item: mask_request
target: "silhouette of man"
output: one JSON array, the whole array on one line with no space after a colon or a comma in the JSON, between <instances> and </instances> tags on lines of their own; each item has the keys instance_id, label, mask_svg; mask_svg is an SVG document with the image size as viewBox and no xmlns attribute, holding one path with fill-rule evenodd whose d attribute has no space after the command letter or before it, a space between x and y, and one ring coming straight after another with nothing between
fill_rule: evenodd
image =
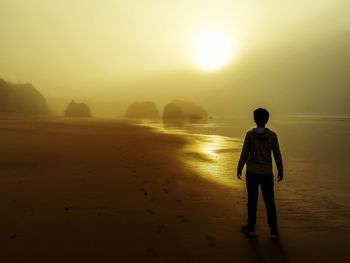
<instances>
[{"instance_id":1,"label":"silhouette of man","mask_svg":"<svg viewBox=\"0 0 350 263\"><path fill-rule=\"evenodd\" d=\"M237 172L237 176L241 181L242 172L244 165L247 164L246 173L246 184L248 195L248 224L241 227L242 232L251 237L256 236L255 230L257 205L259 188L260 185L267 213L267 219L271 230L270 235L271 239L275 239L279 236L277 221L277 216L274 198L274 182L272 168L272 160L271 153L273 153L278 171L278 181L282 181L283 177L283 167L281 154L278 141L277 134L264 126L267 124L269 117L269 113L266 109L261 108L254 110L254 119L257 125L257 127L247 132L238 165Z\"/></svg>"}]
</instances>

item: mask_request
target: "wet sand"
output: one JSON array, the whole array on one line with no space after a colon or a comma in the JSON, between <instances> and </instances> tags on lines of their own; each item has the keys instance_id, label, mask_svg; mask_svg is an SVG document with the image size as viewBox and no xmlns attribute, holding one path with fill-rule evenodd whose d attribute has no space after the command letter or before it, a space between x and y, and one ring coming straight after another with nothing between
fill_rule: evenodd
<instances>
[{"instance_id":1,"label":"wet sand","mask_svg":"<svg viewBox=\"0 0 350 263\"><path fill-rule=\"evenodd\" d=\"M248 239L240 233L239 227L245 220L245 195L244 182L233 181L234 188L203 178L194 161L197 157L199 166L211 161L205 159L200 151L196 155L190 146L193 142L187 136L160 133L153 129L116 121L96 120L33 119L29 120L2 118L0 124L0 242L2 262L304 262L314 260L321 262L345 262L350 258L346 251L350 244L349 231L327 226L327 222L305 212L308 210L288 201L276 185L277 205L279 210L281 238L278 242L269 240L262 203L259 204L258 238ZM232 163L232 173L237 165ZM188 155L189 146L193 154ZM207 172L211 171L210 165Z\"/></svg>"}]
</instances>

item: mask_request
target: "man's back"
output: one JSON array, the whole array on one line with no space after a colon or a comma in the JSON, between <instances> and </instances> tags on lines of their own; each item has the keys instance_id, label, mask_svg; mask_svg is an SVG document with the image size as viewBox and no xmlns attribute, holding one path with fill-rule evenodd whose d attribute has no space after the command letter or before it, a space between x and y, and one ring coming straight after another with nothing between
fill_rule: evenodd
<instances>
[{"instance_id":1,"label":"man's back","mask_svg":"<svg viewBox=\"0 0 350 263\"><path fill-rule=\"evenodd\" d=\"M237 170L237 176L241 181L242 172L244 165L247 164L246 181L248 196L248 224L241 227L241 231L251 237L255 236L256 215L259 187L260 185L262 192L268 217L268 223L271 229L270 237L274 239L278 238L278 233L277 216L274 198L274 182L272 168L272 161L271 154L273 151L278 170L278 181L283 180L283 165L277 135L272 131L265 127L269 118L269 113L266 109L261 108L254 110L254 120L258 126L247 133L245 138L243 147Z\"/></svg>"},{"instance_id":2,"label":"man's back","mask_svg":"<svg viewBox=\"0 0 350 263\"><path fill-rule=\"evenodd\" d=\"M244 142L241 158L239 164L239 169L242 169L245 163L247 164L247 171L250 172L260 174L272 174L272 163L271 152L273 152L275 160L277 165L278 171L283 171L282 160L278 140L276 133L267 128L256 128L247 132Z\"/></svg>"}]
</instances>

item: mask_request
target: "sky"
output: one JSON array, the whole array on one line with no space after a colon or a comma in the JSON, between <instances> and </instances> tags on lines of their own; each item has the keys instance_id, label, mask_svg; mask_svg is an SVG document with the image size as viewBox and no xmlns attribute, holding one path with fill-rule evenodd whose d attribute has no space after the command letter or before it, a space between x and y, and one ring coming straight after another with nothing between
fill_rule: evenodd
<instances>
[{"instance_id":1,"label":"sky","mask_svg":"<svg viewBox=\"0 0 350 263\"><path fill-rule=\"evenodd\" d=\"M156 102L160 108L173 99L182 99L197 102L214 114L229 116L261 105L280 113L304 113L327 114L350 113L350 78L346 71L350 65L350 0L321 0L269 1L249 0L245 1L223 0L98 0L0 0L0 77L13 82L29 82L42 92L56 112L60 113L67 102L72 99L87 101L98 115L119 116L131 101L151 100ZM198 38L209 33L219 34L229 41L231 56L223 66L212 71L204 70L196 61Z\"/></svg>"}]
</instances>

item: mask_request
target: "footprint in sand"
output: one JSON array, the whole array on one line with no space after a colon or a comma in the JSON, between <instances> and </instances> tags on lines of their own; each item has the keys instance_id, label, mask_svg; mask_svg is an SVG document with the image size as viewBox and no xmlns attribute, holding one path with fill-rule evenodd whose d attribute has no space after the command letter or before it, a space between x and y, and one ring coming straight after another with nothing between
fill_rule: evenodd
<instances>
[{"instance_id":1,"label":"footprint in sand","mask_svg":"<svg viewBox=\"0 0 350 263\"><path fill-rule=\"evenodd\" d=\"M165 189L164 187L163 192L167 194L168 193L169 193L168 189L166 187Z\"/></svg>"},{"instance_id":2,"label":"footprint in sand","mask_svg":"<svg viewBox=\"0 0 350 263\"><path fill-rule=\"evenodd\" d=\"M151 198L151 202L155 202L157 199L157 197L153 196Z\"/></svg>"},{"instance_id":3,"label":"footprint in sand","mask_svg":"<svg viewBox=\"0 0 350 263\"><path fill-rule=\"evenodd\" d=\"M205 237L205 238L207 241L209 246L213 247L217 246L216 245L214 237L208 235L208 236Z\"/></svg>"},{"instance_id":4,"label":"footprint in sand","mask_svg":"<svg viewBox=\"0 0 350 263\"><path fill-rule=\"evenodd\" d=\"M148 248L147 250L148 254L149 252L152 257L157 257L158 256L156 252L156 249L154 248Z\"/></svg>"},{"instance_id":5,"label":"footprint in sand","mask_svg":"<svg viewBox=\"0 0 350 263\"><path fill-rule=\"evenodd\" d=\"M166 179L165 182L166 184L170 184L170 180Z\"/></svg>"},{"instance_id":6,"label":"footprint in sand","mask_svg":"<svg viewBox=\"0 0 350 263\"><path fill-rule=\"evenodd\" d=\"M17 235L15 234L14 234L10 236L10 239L17 239Z\"/></svg>"},{"instance_id":7,"label":"footprint in sand","mask_svg":"<svg viewBox=\"0 0 350 263\"><path fill-rule=\"evenodd\" d=\"M179 214L177 216L179 223L186 223L187 221L187 219L183 216L185 215Z\"/></svg>"},{"instance_id":8,"label":"footprint in sand","mask_svg":"<svg viewBox=\"0 0 350 263\"><path fill-rule=\"evenodd\" d=\"M183 203L183 201L179 199L177 200L176 201L178 205L182 205Z\"/></svg>"},{"instance_id":9,"label":"footprint in sand","mask_svg":"<svg viewBox=\"0 0 350 263\"><path fill-rule=\"evenodd\" d=\"M156 227L156 232L159 234L165 231L166 229L165 225L161 224Z\"/></svg>"},{"instance_id":10,"label":"footprint in sand","mask_svg":"<svg viewBox=\"0 0 350 263\"><path fill-rule=\"evenodd\" d=\"M134 169L133 171L132 174L133 172L133 177L138 178L140 177L137 173L136 169L135 171Z\"/></svg>"},{"instance_id":11,"label":"footprint in sand","mask_svg":"<svg viewBox=\"0 0 350 263\"><path fill-rule=\"evenodd\" d=\"M154 215L155 214L153 210L151 209L147 209L146 212L151 215Z\"/></svg>"},{"instance_id":12,"label":"footprint in sand","mask_svg":"<svg viewBox=\"0 0 350 263\"><path fill-rule=\"evenodd\" d=\"M157 171L156 173L155 171L154 176L159 177L159 173Z\"/></svg>"}]
</instances>

